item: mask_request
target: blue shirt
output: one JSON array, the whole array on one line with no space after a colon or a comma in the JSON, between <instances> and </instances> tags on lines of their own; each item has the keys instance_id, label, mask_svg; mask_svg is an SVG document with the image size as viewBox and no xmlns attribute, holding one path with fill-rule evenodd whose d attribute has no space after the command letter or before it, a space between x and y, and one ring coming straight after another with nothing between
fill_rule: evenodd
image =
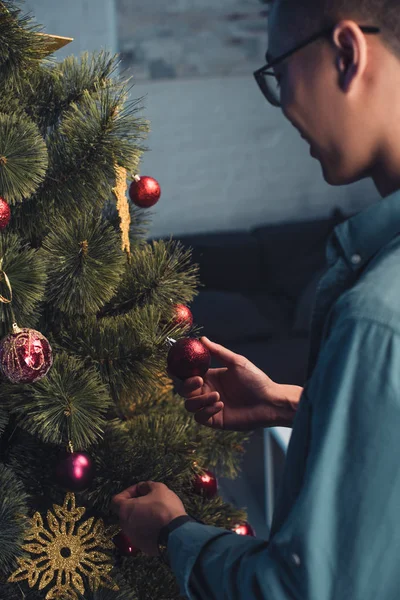
<instances>
[{"instance_id":1,"label":"blue shirt","mask_svg":"<svg viewBox=\"0 0 400 600\"><path fill-rule=\"evenodd\" d=\"M327 268L320 281L314 307L307 378L293 426L278 503L275 510L269 541L239 535L225 529L189 522L172 532L168 541L168 554L182 594L192 600L400 600L400 190L336 226L328 241L326 250Z\"/></svg>"}]
</instances>

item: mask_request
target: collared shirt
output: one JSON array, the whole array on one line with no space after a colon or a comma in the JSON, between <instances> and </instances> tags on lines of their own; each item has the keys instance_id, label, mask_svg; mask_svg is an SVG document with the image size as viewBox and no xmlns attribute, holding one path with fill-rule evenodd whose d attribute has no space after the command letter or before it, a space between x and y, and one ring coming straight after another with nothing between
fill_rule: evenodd
<instances>
[{"instance_id":1,"label":"collared shirt","mask_svg":"<svg viewBox=\"0 0 400 600\"><path fill-rule=\"evenodd\" d=\"M169 537L168 554L183 597L196 600L398 600L400 596L400 190L364 210L335 227L328 241L326 250L327 268L319 283L314 306L307 380L299 404L288 449L279 500L275 509L269 541L238 535L225 529L189 522L174 531Z\"/></svg>"}]
</instances>

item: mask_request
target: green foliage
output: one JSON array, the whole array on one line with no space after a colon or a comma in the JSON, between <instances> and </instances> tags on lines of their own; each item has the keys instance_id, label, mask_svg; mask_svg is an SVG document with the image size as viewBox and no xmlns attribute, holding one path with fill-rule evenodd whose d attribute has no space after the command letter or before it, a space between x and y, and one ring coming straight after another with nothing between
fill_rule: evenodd
<instances>
[{"instance_id":1,"label":"green foliage","mask_svg":"<svg viewBox=\"0 0 400 600\"><path fill-rule=\"evenodd\" d=\"M2 268L9 278L12 289L12 307L17 323L21 326L34 326L39 313L39 306L44 298L46 276L44 264L37 252L22 241L17 234L6 231L0 235L0 256L2 260ZM11 330L13 319L9 304L0 303L0 321L2 337ZM4 278L0 278L0 294L7 298L11 297Z\"/></svg>"},{"instance_id":2,"label":"green foliage","mask_svg":"<svg viewBox=\"0 0 400 600\"><path fill-rule=\"evenodd\" d=\"M161 240L133 248L131 260L126 267L126 272L116 298L104 309L103 314L117 314L129 311L132 307L152 304L160 307L166 317L172 317L172 303L190 303L197 294L197 288L199 284L199 269L197 265L191 264L191 251L184 248L180 242L171 240L166 242Z\"/></svg>"},{"instance_id":3,"label":"green foliage","mask_svg":"<svg viewBox=\"0 0 400 600\"><path fill-rule=\"evenodd\" d=\"M47 300L62 311L70 315L79 314L94 314L114 295L127 262L126 255L121 249L121 236L104 220L84 214L67 219L63 217L53 219L50 227L51 231L43 242L41 255L44 261L48 277L48 293Z\"/></svg>"},{"instance_id":4,"label":"green foliage","mask_svg":"<svg viewBox=\"0 0 400 600\"><path fill-rule=\"evenodd\" d=\"M2 197L12 204L31 196L37 189L39 185L44 179L48 163L47 147L36 125L28 118L22 114L4 114L0 115L0 192Z\"/></svg>"},{"instance_id":5,"label":"green foliage","mask_svg":"<svg viewBox=\"0 0 400 600\"><path fill-rule=\"evenodd\" d=\"M85 52L80 59L74 56L67 57L64 61L57 63L50 68L46 65L40 65L29 80L25 82L24 95L24 102L27 107L27 112L38 125L42 132L46 133L47 129L57 126L65 111L70 107L71 103L79 103L83 96L88 91L92 94L96 94L100 88L106 85L115 89L119 87L118 79L112 78L118 65L117 57L105 52L101 52L91 55Z\"/></svg>"},{"instance_id":6,"label":"green foliage","mask_svg":"<svg viewBox=\"0 0 400 600\"><path fill-rule=\"evenodd\" d=\"M2 406L0 406L0 439L9 421L9 412Z\"/></svg>"},{"instance_id":7,"label":"green foliage","mask_svg":"<svg viewBox=\"0 0 400 600\"><path fill-rule=\"evenodd\" d=\"M46 41L41 37L35 34L40 30L38 26L33 24L33 20L29 17L22 14L21 10L16 7L15 2L7 0L2 0L0 9L0 81L2 88L2 93L11 90L15 93L21 89L21 80L28 77L36 67L38 60L46 56Z\"/></svg>"},{"instance_id":8,"label":"green foliage","mask_svg":"<svg viewBox=\"0 0 400 600\"><path fill-rule=\"evenodd\" d=\"M0 573L6 573L15 566L15 558L21 555L21 547L23 540L25 529L25 525L24 518L27 514L27 497L22 484L11 470L4 465L0 463Z\"/></svg>"},{"instance_id":9,"label":"green foliage","mask_svg":"<svg viewBox=\"0 0 400 600\"><path fill-rule=\"evenodd\" d=\"M18 425L34 435L38 436L42 441L67 446L69 439L76 450L83 450L98 440L103 432L106 412L111 402L107 387L102 383L98 374L94 369L83 366L81 362L65 353L58 353L55 358L54 363L47 377L31 385L19 386L4 384L0 390L0 398L7 403L12 413L18 417Z\"/></svg>"},{"instance_id":10,"label":"green foliage","mask_svg":"<svg viewBox=\"0 0 400 600\"><path fill-rule=\"evenodd\" d=\"M158 382L160 372L165 373L166 367L166 356L168 349L165 338L176 330L161 327L161 311L157 308L150 305L141 307L136 307L127 314L114 317L107 317L100 319L89 316L81 320L76 320L74 329L61 332L61 343L73 354L97 367L102 376L104 382L110 386L113 397L117 397L120 392L134 389L139 394L145 392L148 386Z\"/></svg>"}]
</instances>

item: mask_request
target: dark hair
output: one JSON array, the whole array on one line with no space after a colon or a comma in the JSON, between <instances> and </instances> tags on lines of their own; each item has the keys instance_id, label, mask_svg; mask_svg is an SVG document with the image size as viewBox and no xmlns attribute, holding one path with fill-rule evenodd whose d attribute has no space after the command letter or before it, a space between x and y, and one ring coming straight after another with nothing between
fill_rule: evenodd
<instances>
[{"instance_id":1,"label":"dark hair","mask_svg":"<svg viewBox=\"0 0 400 600\"><path fill-rule=\"evenodd\" d=\"M290 33L303 36L311 35L320 29L333 25L342 19L352 19L360 24L378 26L381 30L381 38L390 50L400 58L400 11L399 0L277 0L271 1L265 0L268 5L279 4L288 16L288 29Z\"/></svg>"}]
</instances>

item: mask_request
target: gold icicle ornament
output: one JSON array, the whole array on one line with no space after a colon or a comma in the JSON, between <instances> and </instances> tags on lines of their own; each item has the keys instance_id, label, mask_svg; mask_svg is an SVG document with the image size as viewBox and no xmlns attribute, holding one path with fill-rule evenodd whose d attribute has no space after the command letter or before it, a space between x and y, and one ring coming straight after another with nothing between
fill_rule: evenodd
<instances>
[{"instance_id":1,"label":"gold icicle ornament","mask_svg":"<svg viewBox=\"0 0 400 600\"><path fill-rule=\"evenodd\" d=\"M71 600L79 600L79 594L85 594L85 581L93 592L103 587L113 590L119 589L109 574L113 566L110 556L101 551L107 549L112 550L114 546L112 539L120 529L115 526L106 528L101 519L94 522L94 516L78 525L86 511L85 507L76 507L75 494L67 492L63 506L53 504L53 512L47 511L47 528L40 513L36 512L31 519L27 519L30 525L23 548L32 555L31 558L17 558L19 567L7 580L11 583L26 580L31 588L35 586L40 590L48 588L45 600L55 600L61 598Z\"/></svg>"},{"instance_id":2,"label":"gold icicle ornament","mask_svg":"<svg viewBox=\"0 0 400 600\"><path fill-rule=\"evenodd\" d=\"M115 165L116 179L116 184L112 191L116 198L116 204L120 219L120 227L122 235L122 250L127 252L128 256L130 255L130 247L129 232L131 220L129 208L129 203L127 197L127 191L128 187L127 180L127 170L117 164Z\"/></svg>"}]
</instances>

